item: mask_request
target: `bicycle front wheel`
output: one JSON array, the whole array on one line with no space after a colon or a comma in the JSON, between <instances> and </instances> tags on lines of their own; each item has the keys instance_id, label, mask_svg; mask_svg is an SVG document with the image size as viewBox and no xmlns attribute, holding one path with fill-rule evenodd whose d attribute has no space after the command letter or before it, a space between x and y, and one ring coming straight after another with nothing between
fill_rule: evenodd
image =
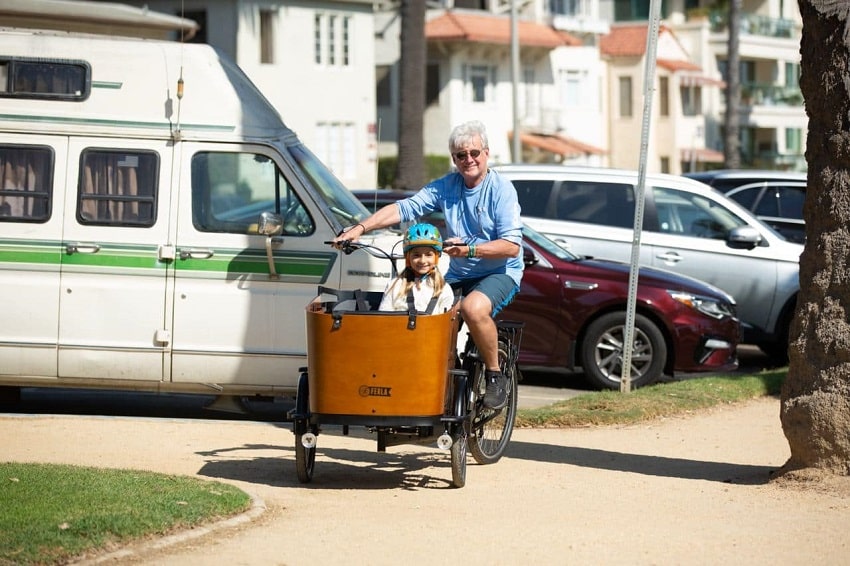
<instances>
[{"instance_id":1,"label":"bicycle front wheel","mask_svg":"<svg viewBox=\"0 0 850 566\"><path fill-rule=\"evenodd\" d=\"M517 367L513 364L509 364L506 344L500 341L499 346L499 359L502 370L508 381L507 388L508 402L503 408L496 410L489 409L483 406L483 393L486 387L485 378L485 369L483 363L476 362L473 374L473 391L476 398L474 402L474 413L471 426L471 433L468 440L468 450L478 464L491 464L497 462L502 456L510 440L514 425L517 407L518 379Z\"/></svg>"}]
</instances>

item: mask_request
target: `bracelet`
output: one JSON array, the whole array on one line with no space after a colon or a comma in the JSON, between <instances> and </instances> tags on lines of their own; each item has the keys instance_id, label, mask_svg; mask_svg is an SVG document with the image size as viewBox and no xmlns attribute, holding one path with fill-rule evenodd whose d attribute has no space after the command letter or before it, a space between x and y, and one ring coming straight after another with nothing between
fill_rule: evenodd
<instances>
[{"instance_id":1,"label":"bracelet","mask_svg":"<svg viewBox=\"0 0 850 566\"><path fill-rule=\"evenodd\" d=\"M367 231L365 227L362 223L357 223L357 224L350 226L342 231L344 232L342 233L346 233L350 231L354 228L358 226L360 226L363 230L362 234L365 234Z\"/></svg>"},{"instance_id":2,"label":"bracelet","mask_svg":"<svg viewBox=\"0 0 850 566\"><path fill-rule=\"evenodd\" d=\"M474 244L469 244L468 247L467 258L474 258L476 254L476 245Z\"/></svg>"}]
</instances>

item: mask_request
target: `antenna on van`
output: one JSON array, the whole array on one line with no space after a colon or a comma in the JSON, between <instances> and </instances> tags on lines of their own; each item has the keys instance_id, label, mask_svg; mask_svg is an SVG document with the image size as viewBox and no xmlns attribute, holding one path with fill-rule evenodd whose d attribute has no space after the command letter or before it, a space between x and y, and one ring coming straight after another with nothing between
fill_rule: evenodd
<instances>
[{"instance_id":1,"label":"antenna on van","mask_svg":"<svg viewBox=\"0 0 850 566\"><path fill-rule=\"evenodd\" d=\"M181 23L180 30L180 57L181 61L180 68L180 74L177 83L177 90L176 95L178 100L177 107L177 111L176 128L173 133L174 142L181 140L180 116L182 104L182 99L184 92L183 65L183 47L185 43L184 26ZM181 0L181 19L185 19L185 5L184 0Z\"/></svg>"}]
</instances>

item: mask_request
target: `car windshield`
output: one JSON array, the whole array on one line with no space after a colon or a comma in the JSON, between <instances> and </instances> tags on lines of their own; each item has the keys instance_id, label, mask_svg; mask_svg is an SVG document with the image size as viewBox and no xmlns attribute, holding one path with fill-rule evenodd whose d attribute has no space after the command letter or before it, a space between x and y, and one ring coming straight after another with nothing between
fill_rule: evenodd
<instances>
[{"instance_id":1,"label":"car windshield","mask_svg":"<svg viewBox=\"0 0 850 566\"><path fill-rule=\"evenodd\" d=\"M367 209L331 172L319 159L302 144L288 146L289 152L300 166L302 172L306 175L338 221L342 227L357 222L371 215Z\"/></svg>"},{"instance_id":2,"label":"car windshield","mask_svg":"<svg viewBox=\"0 0 850 566\"><path fill-rule=\"evenodd\" d=\"M531 241L551 254L565 261L577 261L579 257L565 249L549 238L527 226L523 226L522 232L524 238Z\"/></svg>"}]
</instances>

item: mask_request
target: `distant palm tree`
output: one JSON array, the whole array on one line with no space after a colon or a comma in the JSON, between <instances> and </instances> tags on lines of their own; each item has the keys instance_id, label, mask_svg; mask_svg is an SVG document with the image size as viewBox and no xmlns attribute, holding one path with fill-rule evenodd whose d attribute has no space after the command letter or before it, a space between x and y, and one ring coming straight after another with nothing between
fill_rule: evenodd
<instances>
[{"instance_id":1,"label":"distant palm tree","mask_svg":"<svg viewBox=\"0 0 850 566\"><path fill-rule=\"evenodd\" d=\"M725 128L724 161L725 167L735 169L741 167L740 116L740 109L741 93L739 43L741 8L742 0L729 0L727 27L728 33L726 91L725 95L726 109L724 124Z\"/></svg>"},{"instance_id":2,"label":"distant palm tree","mask_svg":"<svg viewBox=\"0 0 850 566\"><path fill-rule=\"evenodd\" d=\"M401 23L401 39L400 60L398 156L393 187L399 189L418 189L425 181L423 119L425 107L425 88L426 56L425 23L426 4L423 0L402 0L400 5Z\"/></svg>"}]
</instances>

